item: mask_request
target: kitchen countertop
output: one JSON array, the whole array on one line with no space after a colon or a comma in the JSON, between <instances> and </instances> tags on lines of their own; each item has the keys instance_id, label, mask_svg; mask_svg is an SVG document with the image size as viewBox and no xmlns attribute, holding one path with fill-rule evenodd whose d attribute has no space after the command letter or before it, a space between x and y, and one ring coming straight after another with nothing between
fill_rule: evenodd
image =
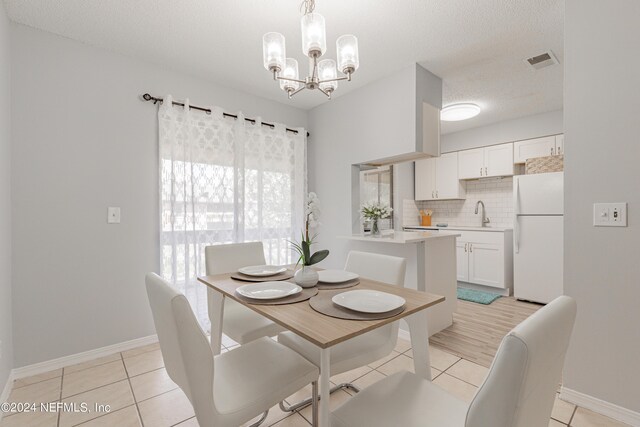
<instances>
[{"instance_id":1,"label":"kitchen countertop","mask_svg":"<svg viewBox=\"0 0 640 427\"><path fill-rule=\"evenodd\" d=\"M358 234L347 236L341 236L339 237L351 240L372 242L385 243L405 244L410 243L416 243L434 239L440 239L452 237L459 237L460 233L455 233L427 231L422 232L418 231L396 231L392 233L384 233L380 236L376 237L369 235Z\"/></svg>"},{"instance_id":2,"label":"kitchen countertop","mask_svg":"<svg viewBox=\"0 0 640 427\"><path fill-rule=\"evenodd\" d=\"M428 226L405 226L404 229L410 228L412 229L446 231L446 230L469 231L497 232L503 232L512 230L512 228L496 227L484 227L462 226L450 226L446 227Z\"/></svg>"}]
</instances>

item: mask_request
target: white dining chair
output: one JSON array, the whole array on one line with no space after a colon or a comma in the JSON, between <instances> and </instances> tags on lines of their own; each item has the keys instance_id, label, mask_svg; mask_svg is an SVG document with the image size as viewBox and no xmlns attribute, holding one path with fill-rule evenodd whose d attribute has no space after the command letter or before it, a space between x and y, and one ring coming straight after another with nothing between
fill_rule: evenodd
<instances>
[{"instance_id":1,"label":"white dining chair","mask_svg":"<svg viewBox=\"0 0 640 427\"><path fill-rule=\"evenodd\" d=\"M336 375L374 362L390 354L396 346L398 337L399 322L395 322L331 347L331 354L330 363L331 375ZM380 254L356 251L351 251L348 255L345 270L373 280L397 286L404 287L404 283L407 259ZM320 366L320 349L306 340L289 331L278 334L278 342L299 353L317 366ZM292 412L312 403L312 397L297 403L287 406L284 402L280 402L280 407L283 411ZM340 389L348 388L357 392L359 389L351 383L342 383L332 387L330 394Z\"/></svg>"},{"instance_id":2,"label":"white dining chair","mask_svg":"<svg viewBox=\"0 0 640 427\"><path fill-rule=\"evenodd\" d=\"M558 385L576 314L576 303L571 297L561 296L539 310L512 330L502 341L488 374L470 404L463 402L431 382L408 372L396 373L366 388L337 409L332 415L332 426L337 427L386 427L392 425L407 427L539 427L548 425Z\"/></svg>"},{"instance_id":3,"label":"white dining chair","mask_svg":"<svg viewBox=\"0 0 640 427\"><path fill-rule=\"evenodd\" d=\"M146 288L166 370L170 378L181 388L192 404L199 426L236 427L263 413L262 418L251 426L256 426L266 419L267 411L275 404L311 383L313 391L317 397L317 380L320 372L317 367L293 351L265 336L215 357L206 336L198 323L186 297L174 289L164 280L153 272L146 275ZM314 404L313 413L314 421L317 426L317 404Z\"/></svg>"},{"instance_id":4,"label":"white dining chair","mask_svg":"<svg viewBox=\"0 0 640 427\"><path fill-rule=\"evenodd\" d=\"M221 297L220 293L207 288L209 315L212 325L222 324L221 332L240 344L245 344L258 338L274 336L285 330L268 319L234 301L229 298L225 298L223 313L217 312L214 308L213 300ZM207 246L205 250L206 275L214 275L236 272L240 268L252 265L262 265L266 264L262 242L249 242L245 243L226 244ZM216 338L220 343L220 337L214 337L215 332L212 326L212 341Z\"/></svg>"}]
</instances>

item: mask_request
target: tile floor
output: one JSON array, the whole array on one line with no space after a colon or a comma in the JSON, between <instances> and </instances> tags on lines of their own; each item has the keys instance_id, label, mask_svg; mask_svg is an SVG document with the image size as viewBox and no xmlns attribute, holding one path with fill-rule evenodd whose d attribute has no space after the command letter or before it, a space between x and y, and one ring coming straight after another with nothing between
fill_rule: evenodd
<instances>
[{"instance_id":1,"label":"tile floor","mask_svg":"<svg viewBox=\"0 0 640 427\"><path fill-rule=\"evenodd\" d=\"M76 403L87 402L91 407L95 403L111 405L111 412L95 412L23 413L6 415L0 423L0 427L28 426L33 427L81 426L86 427L109 426L132 427L136 426L155 427L198 427L192 408L186 397L169 378L164 368L158 344L153 344L27 378L16 380L9 402L53 402ZM432 345L431 350L433 382L464 400L470 401L487 372L487 368L444 351ZM332 377L332 383L351 381L362 388L400 370L413 370L412 352L409 343L400 338L393 354L367 366ZM557 399L548 426L569 426L581 427L602 426L613 427L626 425ZM284 413L276 406L270 410L265 426L290 427L310 427L311 411L309 407L294 414ZM336 407L351 398L350 392L340 391L331 396L331 408ZM291 403L310 395L310 386L287 399ZM226 352L237 345L225 336L223 342Z\"/></svg>"}]
</instances>

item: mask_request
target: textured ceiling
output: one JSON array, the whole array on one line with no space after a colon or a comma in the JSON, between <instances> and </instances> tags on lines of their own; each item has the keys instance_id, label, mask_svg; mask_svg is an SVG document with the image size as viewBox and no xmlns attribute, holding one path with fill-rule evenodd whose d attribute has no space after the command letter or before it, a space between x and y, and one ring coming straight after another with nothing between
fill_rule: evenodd
<instances>
[{"instance_id":1,"label":"textured ceiling","mask_svg":"<svg viewBox=\"0 0 640 427\"><path fill-rule=\"evenodd\" d=\"M361 66L351 83L341 83L335 97L417 62L444 79L444 104L462 101L476 102L483 107L482 113L472 120L442 124L445 133L562 108L562 81L564 0L316 0L316 11L324 15L327 23L328 57L335 57L335 39L343 33L354 33L359 39ZM301 49L299 18L300 0L134 0L4 0L10 17L14 21L110 50L163 65L228 86L308 110L327 101L319 92L301 93L290 102L262 66L261 38L264 32L275 31L285 34L288 56L299 59L302 74L307 69ZM548 49L552 49L562 64L538 71L528 69L522 59L541 53Z\"/></svg>"}]
</instances>

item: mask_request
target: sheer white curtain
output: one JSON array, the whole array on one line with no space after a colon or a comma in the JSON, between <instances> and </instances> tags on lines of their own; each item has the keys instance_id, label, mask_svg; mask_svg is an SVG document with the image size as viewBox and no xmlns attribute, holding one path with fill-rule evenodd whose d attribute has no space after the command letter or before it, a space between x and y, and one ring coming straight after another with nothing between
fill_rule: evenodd
<instances>
[{"instance_id":1,"label":"sheer white curtain","mask_svg":"<svg viewBox=\"0 0 640 427\"><path fill-rule=\"evenodd\" d=\"M254 125L244 120L241 112L236 120L223 117L222 108L212 107L212 114L189 109L189 100L185 101L185 107L172 106L172 97L168 95L159 110L160 198L161 227L160 232L161 258L161 275L185 292L203 326L208 326L206 288L196 281L197 276L205 274L204 248L208 245L248 241L263 241L267 263L283 264L292 262L292 254L287 241L298 236L302 228L306 187L306 131L299 128L297 134L286 131L284 125L276 124L274 128L262 126L259 117Z\"/></svg>"}]
</instances>

